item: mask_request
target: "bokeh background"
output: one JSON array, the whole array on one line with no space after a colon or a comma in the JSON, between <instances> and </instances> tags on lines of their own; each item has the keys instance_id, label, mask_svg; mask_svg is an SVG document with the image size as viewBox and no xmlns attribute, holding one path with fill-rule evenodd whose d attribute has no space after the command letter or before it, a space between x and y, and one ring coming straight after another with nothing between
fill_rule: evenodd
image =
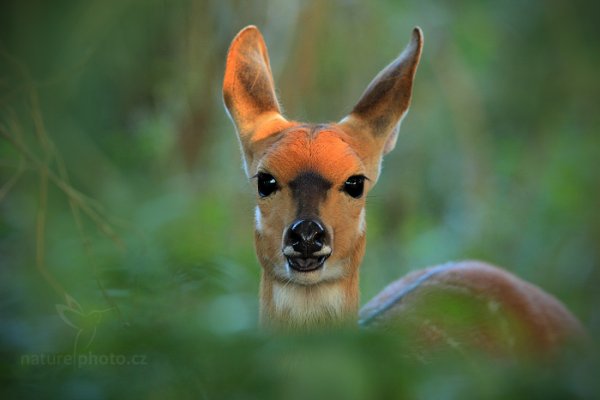
<instances>
[{"instance_id":1,"label":"bokeh background","mask_svg":"<svg viewBox=\"0 0 600 400\"><path fill-rule=\"evenodd\" d=\"M3 1L0 7L0 386L5 398L594 398L599 386L593 372L600 371L594 351L538 366L453 355L435 362L420 362L405 356L401 340L371 332L335 332L310 336L272 336L257 329L259 265L253 255L253 189L241 171L239 147L220 95L226 50L232 38L244 25L255 24L262 30L268 45L280 99L289 118L312 122L338 120L350 110L372 77L404 48L413 25L425 30L425 48L414 88L413 105L403 125L395 151L386 157L382 178L368 199L368 248L360 275L363 303L392 280L416 268L463 258L478 258L503 266L559 297L581 320L595 338L600 333L600 15L597 1ZM35 355L139 356L142 365L36 363Z\"/></svg>"}]
</instances>

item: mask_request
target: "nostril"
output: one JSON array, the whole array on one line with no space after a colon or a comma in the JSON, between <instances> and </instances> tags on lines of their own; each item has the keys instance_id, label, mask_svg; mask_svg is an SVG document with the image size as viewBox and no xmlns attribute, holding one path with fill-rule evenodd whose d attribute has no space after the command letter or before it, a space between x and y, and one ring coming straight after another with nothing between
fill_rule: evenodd
<instances>
[{"instance_id":1,"label":"nostril","mask_svg":"<svg viewBox=\"0 0 600 400\"><path fill-rule=\"evenodd\" d=\"M287 240L288 244L293 246L295 247L300 244L303 240L300 234L299 234L292 229L289 229L287 235Z\"/></svg>"},{"instance_id":2,"label":"nostril","mask_svg":"<svg viewBox=\"0 0 600 400\"><path fill-rule=\"evenodd\" d=\"M323 247L325 236L325 231L322 225L318 222L314 220L298 220L291 225L287 234L287 243L292 246L294 250L301 253L304 257L308 257L309 255L322 249Z\"/></svg>"},{"instance_id":3,"label":"nostril","mask_svg":"<svg viewBox=\"0 0 600 400\"><path fill-rule=\"evenodd\" d=\"M315 242L318 242L322 244L324 237L325 232L321 229L320 231L315 231L315 233L312 240Z\"/></svg>"}]
</instances>

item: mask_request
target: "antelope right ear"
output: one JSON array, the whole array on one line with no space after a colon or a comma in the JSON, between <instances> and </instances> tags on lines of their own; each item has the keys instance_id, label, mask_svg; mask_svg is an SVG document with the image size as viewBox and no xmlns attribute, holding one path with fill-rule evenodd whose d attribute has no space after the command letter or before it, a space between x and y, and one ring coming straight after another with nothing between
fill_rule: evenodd
<instances>
[{"instance_id":1,"label":"antelope right ear","mask_svg":"<svg viewBox=\"0 0 600 400\"><path fill-rule=\"evenodd\" d=\"M244 152L248 154L251 142L265 137L270 133L260 128L266 123L275 123L275 125L281 125L287 122L283 117L277 100L266 46L259 30L254 26L248 26L239 32L232 42L227 57L223 87L223 99L229 114L236 127Z\"/></svg>"},{"instance_id":2,"label":"antelope right ear","mask_svg":"<svg viewBox=\"0 0 600 400\"><path fill-rule=\"evenodd\" d=\"M414 77L421 55L423 43L423 35L420 28L414 27L409 43L399 57L379 73L369 85L349 115L340 122L340 126L347 129L357 135L368 135L377 143L379 152L384 155L393 149L397 139L399 124L406 113L410 104Z\"/></svg>"}]
</instances>

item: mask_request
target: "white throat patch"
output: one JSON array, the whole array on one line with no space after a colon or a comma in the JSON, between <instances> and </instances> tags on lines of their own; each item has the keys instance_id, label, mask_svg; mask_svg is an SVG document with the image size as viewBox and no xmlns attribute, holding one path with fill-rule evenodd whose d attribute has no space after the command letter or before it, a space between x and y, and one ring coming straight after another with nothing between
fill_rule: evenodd
<instances>
[{"instance_id":1,"label":"white throat patch","mask_svg":"<svg viewBox=\"0 0 600 400\"><path fill-rule=\"evenodd\" d=\"M276 314L282 317L288 318L291 325L300 326L304 326L334 320L340 320L344 314L344 294L342 290L342 286L338 284L323 284L312 286L304 286L291 283L285 284L274 282L273 287L273 297Z\"/></svg>"}]
</instances>

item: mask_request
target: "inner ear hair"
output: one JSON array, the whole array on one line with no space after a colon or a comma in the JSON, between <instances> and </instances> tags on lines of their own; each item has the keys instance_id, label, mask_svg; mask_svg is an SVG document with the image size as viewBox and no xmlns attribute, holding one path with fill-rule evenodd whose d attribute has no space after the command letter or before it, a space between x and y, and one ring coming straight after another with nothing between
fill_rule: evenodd
<instances>
[{"instance_id":1,"label":"inner ear hair","mask_svg":"<svg viewBox=\"0 0 600 400\"><path fill-rule=\"evenodd\" d=\"M223 87L223 97L226 108L236 127L240 137L251 136L256 132L258 125L266 120L275 119L285 120L281 115L281 111L276 97L274 84L271 71L267 48L260 32L255 26L248 26L238 33L232 42L227 57Z\"/></svg>"}]
</instances>

